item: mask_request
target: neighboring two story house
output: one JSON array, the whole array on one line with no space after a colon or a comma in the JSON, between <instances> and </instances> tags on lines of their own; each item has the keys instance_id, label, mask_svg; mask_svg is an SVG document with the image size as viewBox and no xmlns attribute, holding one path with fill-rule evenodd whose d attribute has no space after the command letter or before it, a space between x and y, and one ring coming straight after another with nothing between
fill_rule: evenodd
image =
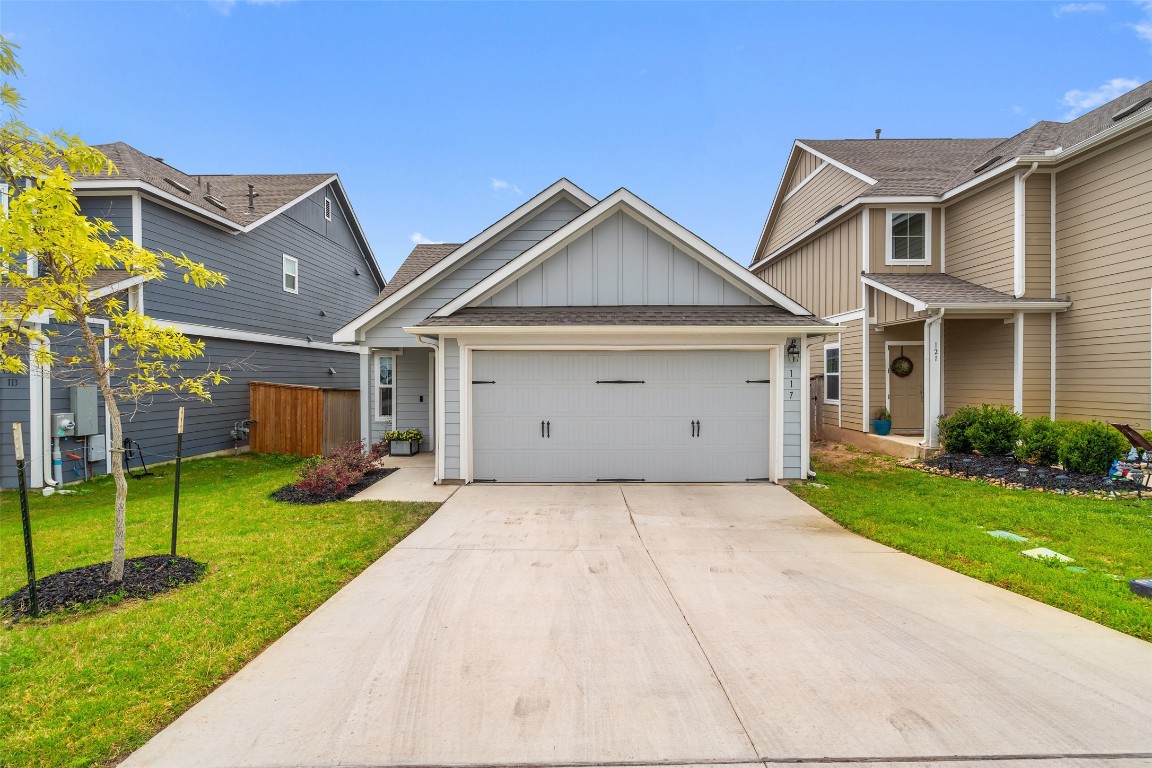
<instances>
[{"instance_id":1,"label":"neighboring two story house","mask_svg":"<svg viewBox=\"0 0 1152 768\"><path fill-rule=\"evenodd\" d=\"M224 365L231 381L212 388L212 401L175 402L163 395L126 412L124 434L137 443L147 463L171 459L175 446L176 408L187 406L184 455L191 456L234 448L233 427L249 415L248 383L253 380L355 389L359 384L359 350L331 342L332 333L370 306L386 283L336 174L251 175L199 175L186 173L122 143L98 146L119 168L118 176L79 176L74 185L84 214L113 222L120 234L149 249L185 254L228 276L227 286L200 290L177 278L149 283L112 273L96 287L104 293L122 292L129 304L205 343L205 356L182 364L190 372ZM23 422L32 486L51 485L51 415L72 409L68 383L54 380L51 372L33 365L29 376L5 376L0 382L0 422ZM64 481L83 476L85 462L92 473L106 472L109 453L102 404L95 424L64 443ZM10 440L0 440L0 484L8 488L16 483Z\"/></svg>"},{"instance_id":2,"label":"neighboring two story house","mask_svg":"<svg viewBox=\"0 0 1152 768\"><path fill-rule=\"evenodd\" d=\"M601 200L562 179L462 245L417 245L373 307L335 334L335 340L365 348L362 372L362 433L376 438L389 429L421 428L436 451L437 483L497 481L739 481L805 477L808 467L807 373L803 345L833 329L652 206L623 188Z\"/></svg>"},{"instance_id":3,"label":"neighboring two story house","mask_svg":"<svg viewBox=\"0 0 1152 768\"><path fill-rule=\"evenodd\" d=\"M907 139L807 140L795 142L750 269L817 316L840 324L840 334L814 349L813 374L822 378L822 424L825 434L846 439L869 432L876 407L890 408L894 432L923 436L923 445L937 446L937 419L966 404L1005 404L1028 416L1127 422L1146 430L1152 425L1152 86L1152 82L1068 123L1040 122L1010 139Z\"/></svg>"}]
</instances>

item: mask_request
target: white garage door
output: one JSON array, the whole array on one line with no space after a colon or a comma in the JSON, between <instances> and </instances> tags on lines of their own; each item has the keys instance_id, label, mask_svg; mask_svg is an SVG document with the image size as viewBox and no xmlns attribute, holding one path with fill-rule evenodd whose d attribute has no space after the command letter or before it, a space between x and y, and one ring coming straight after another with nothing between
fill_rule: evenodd
<instances>
[{"instance_id":1,"label":"white garage door","mask_svg":"<svg viewBox=\"0 0 1152 768\"><path fill-rule=\"evenodd\" d=\"M477 352L473 354L472 408L474 479L521 482L638 480L657 482L743 481L768 477L769 415L769 360L767 352L706 351L658 352Z\"/></svg>"}]
</instances>

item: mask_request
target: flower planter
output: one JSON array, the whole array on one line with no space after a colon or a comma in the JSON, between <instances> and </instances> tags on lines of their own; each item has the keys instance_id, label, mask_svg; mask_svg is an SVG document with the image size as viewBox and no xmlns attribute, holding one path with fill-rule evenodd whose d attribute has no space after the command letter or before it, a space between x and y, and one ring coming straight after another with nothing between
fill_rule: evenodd
<instances>
[{"instance_id":1,"label":"flower planter","mask_svg":"<svg viewBox=\"0 0 1152 768\"><path fill-rule=\"evenodd\" d=\"M395 456L413 456L418 454L420 450L420 440L390 440L390 455Z\"/></svg>"},{"instance_id":2,"label":"flower planter","mask_svg":"<svg viewBox=\"0 0 1152 768\"><path fill-rule=\"evenodd\" d=\"M890 419L872 419L872 425L873 431L876 435L885 436L889 434L891 430L892 423Z\"/></svg>"}]
</instances>

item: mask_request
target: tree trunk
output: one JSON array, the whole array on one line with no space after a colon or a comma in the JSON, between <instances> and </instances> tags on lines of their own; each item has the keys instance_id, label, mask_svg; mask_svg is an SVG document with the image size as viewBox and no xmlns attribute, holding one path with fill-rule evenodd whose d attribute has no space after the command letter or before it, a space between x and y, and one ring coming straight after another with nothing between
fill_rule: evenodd
<instances>
[{"instance_id":1,"label":"tree trunk","mask_svg":"<svg viewBox=\"0 0 1152 768\"><path fill-rule=\"evenodd\" d=\"M126 507L128 489L123 462L123 432L120 411L113 392L107 363L102 356L98 339L89 326L86 317L81 313L77 320L92 363L97 385L104 399L105 407L106 427L110 430L111 444L109 462L115 485L115 518L112 559L109 581L115 583L123 580L125 563Z\"/></svg>"}]
</instances>

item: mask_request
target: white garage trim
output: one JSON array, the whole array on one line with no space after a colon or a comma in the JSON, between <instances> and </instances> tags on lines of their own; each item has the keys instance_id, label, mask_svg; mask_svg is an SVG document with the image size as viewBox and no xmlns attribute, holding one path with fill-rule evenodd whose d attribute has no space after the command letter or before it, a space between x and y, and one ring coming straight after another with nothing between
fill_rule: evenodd
<instances>
[{"instance_id":1,"label":"white garage trim","mask_svg":"<svg viewBox=\"0 0 1152 768\"><path fill-rule=\"evenodd\" d=\"M474 440L472 396L472 352L643 352L648 353L694 351L700 352L725 351L764 352L769 356L770 379L774 383L769 387L768 450L769 481L776 482L783 476L784 442L783 416L784 410L782 381L784 374L783 343L763 344L694 345L690 344L664 345L606 345L602 344L532 345L489 344L458 339L460 347L460 403L461 475L465 483L474 483Z\"/></svg>"}]
</instances>

